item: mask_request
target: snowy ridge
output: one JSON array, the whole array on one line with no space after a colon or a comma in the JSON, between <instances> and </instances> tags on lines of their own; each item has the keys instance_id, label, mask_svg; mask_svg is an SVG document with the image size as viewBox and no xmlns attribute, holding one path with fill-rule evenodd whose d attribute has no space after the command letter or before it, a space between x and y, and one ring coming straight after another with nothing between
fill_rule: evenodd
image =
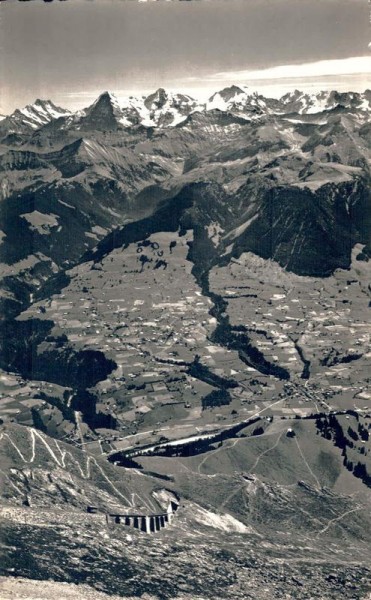
<instances>
[{"instance_id":1,"label":"snowy ridge","mask_svg":"<svg viewBox=\"0 0 371 600\"><path fill-rule=\"evenodd\" d=\"M22 109L18 109L9 116L2 119L2 127L6 127L8 133L22 133L35 131L41 127L49 123L53 120L69 115L70 111L56 106L51 101L38 99L32 104L28 105Z\"/></svg>"},{"instance_id":2,"label":"snowy ridge","mask_svg":"<svg viewBox=\"0 0 371 600\"><path fill-rule=\"evenodd\" d=\"M247 86L231 86L213 94L206 103L206 110L218 110L227 111L233 109L242 110L253 96L249 92Z\"/></svg>"},{"instance_id":3,"label":"snowy ridge","mask_svg":"<svg viewBox=\"0 0 371 600\"><path fill-rule=\"evenodd\" d=\"M371 107L371 91L367 90L362 94L354 92L341 93L334 91L323 91L316 94L307 94L296 90L283 96L280 101L283 106L284 112L295 112L301 114L315 114L332 110L336 108L357 109L363 111L369 111Z\"/></svg>"},{"instance_id":4,"label":"snowy ridge","mask_svg":"<svg viewBox=\"0 0 371 600\"><path fill-rule=\"evenodd\" d=\"M184 121L190 113L203 108L196 100L187 95L169 93L161 88L147 97L132 97L120 102L115 95L109 92L104 92L91 106L75 115L73 120L83 126L87 123L93 124L98 120L110 127L128 127L139 124L148 127L156 127L175 126Z\"/></svg>"},{"instance_id":5,"label":"snowy ridge","mask_svg":"<svg viewBox=\"0 0 371 600\"><path fill-rule=\"evenodd\" d=\"M364 121L371 108L371 90L367 90L363 93L349 92L323 91L316 94L309 94L296 90L286 94L279 99L266 98L243 85L233 85L213 94L204 104L189 95L169 92L162 88L147 96L119 99L112 93L107 91L103 93L88 107L74 113L56 106L49 100L38 100L6 117L0 116L0 134L29 134L59 118L65 117L58 127L65 130L71 127L78 129L107 129L126 128L138 125L157 128L174 127L184 123L191 113L215 111L234 113L248 121L259 119L268 115L314 115L331 111L345 109L358 115Z\"/></svg>"},{"instance_id":6,"label":"snowy ridge","mask_svg":"<svg viewBox=\"0 0 371 600\"><path fill-rule=\"evenodd\" d=\"M195 99L187 95L179 94L174 94L166 92L162 87L153 94L147 97L144 101L144 107L148 111L147 116L143 124L151 126L161 126L168 125L173 126L177 125L185 120L189 114L197 110L201 110L205 107L199 104Z\"/></svg>"},{"instance_id":7,"label":"snowy ridge","mask_svg":"<svg viewBox=\"0 0 371 600\"><path fill-rule=\"evenodd\" d=\"M237 86L233 85L218 92L212 95L210 99L206 103L205 107L207 111L212 110L218 110L226 112L237 112L241 116L245 116L251 119L258 118L263 115L273 113L277 107L279 101L272 99L265 98L256 92L251 92L247 86Z\"/></svg>"}]
</instances>

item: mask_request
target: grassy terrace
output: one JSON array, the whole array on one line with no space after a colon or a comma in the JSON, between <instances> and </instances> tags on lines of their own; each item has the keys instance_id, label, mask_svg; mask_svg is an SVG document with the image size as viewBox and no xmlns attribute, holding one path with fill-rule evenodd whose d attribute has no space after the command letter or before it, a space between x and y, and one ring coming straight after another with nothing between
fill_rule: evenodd
<instances>
[{"instance_id":1,"label":"grassy terrace","mask_svg":"<svg viewBox=\"0 0 371 600\"><path fill-rule=\"evenodd\" d=\"M248 404L253 394L242 385L249 380L251 370L239 361L237 354L209 342L207 337L215 328L215 320L209 314L211 300L203 296L191 272L191 263L186 259L191 235L180 237L172 233L162 233L151 236L147 242L131 244L127 248L114 250L99 264L88 263L71 271L71 283L60 296L55 296L48 302L39 302L22 315L22 319L35 318L52 320L55 324L53 335L65 334L76 349L100 349L119 366L109 378L96 386L100 401L97 407L102 412L107 411L118 417L123 432L127 435L163 429L172 429L175 423L184 436L207 424L208 419L202 411L200 400L214 389L211 385L187 374L187 365L193 361L196 355L217 375L224 377L236 377L241 384L234 392L235 399L229 407L222 407L216 419L225 419L235 408L241 408L241 398Z\"/></svg>"},{"instance_id":2,"label":"grassy terrace","mask_svg":"<svg viewBox=\"0 0 371 600\"><path fill-rule=\"evenodd\" d=\"M360 402L361 397L367 401L371 398L367 383L367 366L370 356L370 339L371 327L368 316L369 306L369 291L363 288L361 282L369 279L370 267L368 263L358 262L354 259L360 248L354 248L352 268L348 271L338 269L330 278L315 279L299 276L286 272L273 262L268 263L248 253L233 261L226 267L213 269L210 275L210 287L228 302L227 310L232 326L245 326L252 340L268 360L286 367L290 371L292 381L297 382L303 371L305 360L309 365L310 383L306 385L307 390L316 402L326 407L326 397L332 399L327 402L335 408L367 408L367 402Z\"/></svg>"},{"instance_id":3,"label":"grassy terrace","mask_svg":"<svg viewBox=\"0 0 371 600\"><path fill-rule=\"evenodd\" d=\"M237 352L213 343L208 338L216 328L216 319L209 314L213 302L203 295L191 271L192 265L187 259L191 233L181 237L175 233L157 233L144 241L113 250L98 264L86 263L70 271L71 281L61 294L34 305L19 318L47 319L54 322L53 336L65 335L76 350L91 349L100 350L119 366L106 380L98 383L93 391L98 397L97 411L115 416L117 423L117 430L103 429L99 431L101 442L91 440L93 450L100 453L156 442L164 437L171 440L185 437L247 419L258 411L269 408L269 415L302 416L315 412L346 409L367 410L371 393L360 381L365 381L371 327L366 319L369 299L359 280L365 281L368 264L354 261L350 271L337 270L331 278L319 279L301 277L284 271L274 262L265 262L249 253L232 260L228 267L214 267L210 274L210 289L225 299L231 326L245 329L254 346L260 350L268 361L287 368L292 378L288 383L260 373L240 360ZM70 390L49 388L47 383L31 382L19 384L16 380L13 387L4 390L3 418L19 417L13 411L24 408L19 402L34 402L51 432L74 437L73 425L64 422L57 403L45 406L42 391L48 396L68 399ZM216 389L210 383L191 376L187 367L197 356L213 375L235 381L237 386L229 390L230 404L202 409L202 399ZM310 381L301 379L305 363L309 369ZM25 423L31 420L29 410Z\"/></svg>"}]
</instances>

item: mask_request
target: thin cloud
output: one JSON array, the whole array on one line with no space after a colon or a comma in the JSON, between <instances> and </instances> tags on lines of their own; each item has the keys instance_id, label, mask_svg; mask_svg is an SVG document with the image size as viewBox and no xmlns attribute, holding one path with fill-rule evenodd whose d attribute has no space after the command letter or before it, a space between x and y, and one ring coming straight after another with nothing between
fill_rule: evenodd
<instances>
[{"instance_id":1,"label":"thin cloud","mask_svg":"<svg viewBox=\"0 0 371 600\"><path fill-rule=\"evenodd\" d=\"M371 72L371 56L360 56L342 59L324 60L301 64L294 64L282 65L260 70L245 70L222 72L211 74L205 78L210 82L217 81L221 82L233 80L239 82L248 80L252 81L269 80L315 78L323 76L330 76L360 74Z\"/></svg>"},{"instance_id":2,"label":"thin cloud","mask_svg":"<svg viewBox=\"0 0 371 600\"><path fill-rule=\"evenodd\" d=\"M219 90L226 85L243 83L248 85L251 90L270 96L279 97L288 91L298 88L302 90L315 92L327 89L336 89L340 91L363 91L370 86L371 56L361 56L342 59L325 60L300 64L283 65L259 70L250 70L228 71L211 74L201 77L191 77L180 79L170 79L163 84L168 90L187 93L197 98L201 101L205 101L211 94ZM71 110L84 108L93 102L102 93L103 89L66 91L59 94L62 103L66 103ZM149 81L144 87L137 81L126 89L108 86L109 90L115 93L119 100L125 101L130 96L137 96L146 95L154 91L159 86L155 83L149 88Z\"/></svg>"}]
</instances>

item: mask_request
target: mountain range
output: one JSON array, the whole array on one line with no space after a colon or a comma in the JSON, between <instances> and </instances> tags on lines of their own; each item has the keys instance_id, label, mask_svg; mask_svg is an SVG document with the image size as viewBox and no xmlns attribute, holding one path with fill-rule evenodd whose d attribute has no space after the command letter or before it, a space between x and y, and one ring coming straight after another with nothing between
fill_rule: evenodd
<instances>
[{"instance_id":1,"label":"mountain range","mask_svg":"<svg viewBox=\"0 0 371 600\"><path fill-rule=\"evenodd\" d=\"M371 93L292 92L279 99L264 97L243 86L230 86L202 103L189 96L160 89L152 94L123 101L106 91L89 107L73 113L42 99L0 120L0 308L0 432L1 474L0 513L4 526L2 577L20 577L19 586L34 578L87 586L86 592L122 597L183 598L366 598L371 586L368 538L371 476L370 449L370 299L371 213L370 182L371 140ZM172 525L153 535L105 521L107 512L146 514L164 511L170 498L180 503ZM98 509L94 516L85 512L88 506Z\"/></svg>"},{"instance_id":2,"label":"mountain range","mask_svg":"<svg viewBox=\"0 0 371 600\"><path fill-rule=\"evenodd\" d=\"M119 100L113 93L105 92L88 108L72 113L68 110L56 106L50 101L38 100L22 109L18 109L8 116L2 116L3 122L0 129L0 134L4 137L8 134L27 134L59 119L58 126L64 128L72 128L85 130L90 128L107 129L123 128L139 125L147 127L174 127L185 121L190 114L197 112L205 112L217 110L235 113L247 119L259 118L264 115L297 113L301 115L310 114L314 115L326 111L341 110L358 111L366 117L371 101L371 90L367 90L363 93L339 93L335 91L307 94L297 90L286 94L279 99L266 98L244 86L233 85L213 94L206 102L200 102L188 95L169 92L162 88L146 97L130 97L125 100Z\"/></svg>"}]
</instances>

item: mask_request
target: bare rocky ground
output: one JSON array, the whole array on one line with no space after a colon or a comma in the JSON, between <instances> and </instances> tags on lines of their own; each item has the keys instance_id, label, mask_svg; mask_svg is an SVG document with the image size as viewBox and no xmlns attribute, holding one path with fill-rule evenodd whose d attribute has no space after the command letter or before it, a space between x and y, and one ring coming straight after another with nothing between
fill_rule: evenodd
<instances>
[{"instance_id":1,"label":"bare rocky ground","mask_svg":"<svg viewBox=\"0 0 371 600\"><path fill-rule=\"evenodd\" d=\"M250 532L243 534L233 531L233 524L224 530L218 523L198 520L192 516L193 505L185 507L173 526L160 534L150 537L135 531L127 533L119 528L107 530L103 520L69 516L70 523L58 522L50 515L44 520L42 515L36 515L37 524L33 523L32 510L26 515L19 514L13 522L2 519L3 548L7 550L1 571L12 579L15 574L34 579L70 582L93 586L97 590L124 598L138 597L163 598L289 598L364 598L370 588L370 574L367 563L353 557L349 559L345 550L335 557L332 543L316 545L305 536L289 542L282 536L273 535L270 541Z\"/></svg>"},{"instance_id":2,"label":"bare rocky ground","mask_svg":"<svg viewBox=\"0 0 371 600\"><path fill-rule=\"evenodd\" d=\"M343 468L340 453L329 440L317 435L316 455L312 441L314 422L295 422L296 437L288 436L285 421L273 421L264 435L248 437L254 426L206 453L188 457L141 457L143 470L116 467L89 454L37 432L30 435L24 427L9 425L1 430L2 500L0 509L1 529L1 574L9 578L5 589L17 594L17 577L60 582L79 585L71 589L80 594L80 585L87 585L100 592L124 598L139 597L159 599L192 598L364 598L370 589L370 554L368 542L370 500L364 484ZM156 513L157 496L164 489L180 494L180 505L171 526L152 536L105 520L105 511ZM101 514L86 514L86 505L97 505Z\"/></svg>"},{"instance_id":3,"label":"bare rocky ground","mask_svg":"<svg viewBox=\"0 0 371 600\"><path fill-rule=\"evenodd\" d=\"M107 600L108 598L112 600L119 600L120 596L101 593L94 589L86 585L70 584L64 582L60 583L49 581L43 581L41 585L39 581L22 578L10 578L0 577L0 588L2 600L48 600L52 597L56 597L60 600ZM151 600L151 596L147 596L146 600Z\"/></svg>"}]
</instances>

